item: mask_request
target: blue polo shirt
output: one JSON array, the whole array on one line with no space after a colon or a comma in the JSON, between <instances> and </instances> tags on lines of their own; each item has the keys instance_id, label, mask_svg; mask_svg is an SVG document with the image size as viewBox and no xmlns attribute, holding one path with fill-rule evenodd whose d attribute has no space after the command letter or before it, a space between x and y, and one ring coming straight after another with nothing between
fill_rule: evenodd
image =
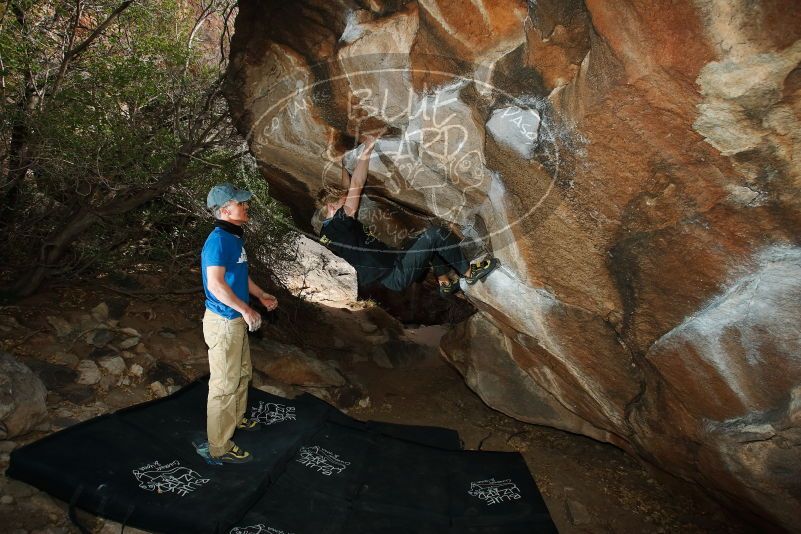
<instances>
[{"instance_id":1,"label":"blue polo shirt","mask_svg":"<svg viewBox=\"0 0 801 534\"><path fill-rule=\"evenodd\" d=\"M206 297L205 305L208 310L228 319L232 319L242 316L239 312L219 301L208 289L207 266L221 266L225 268L224 280L231 287L236 296L245 302L249 303L247 256L241 238L222 229L217 226L209 235L203 247L201 255L201 265L203 285Z\"/></svg>"}]
</instances>

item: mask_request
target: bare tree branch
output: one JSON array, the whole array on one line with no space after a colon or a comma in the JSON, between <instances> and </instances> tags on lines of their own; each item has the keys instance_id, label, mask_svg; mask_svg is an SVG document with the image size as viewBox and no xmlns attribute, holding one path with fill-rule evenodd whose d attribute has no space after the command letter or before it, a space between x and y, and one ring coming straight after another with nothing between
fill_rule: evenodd
<instances>
[{"instance_id":1,"label":"bare tree branch","mask_svg":"<svg viewBox=\"0 0 801 534\"><path fill-rule=\"evenodd\" d=\"M52 95L57 93L64 78L65 73L71 62L87 49L105 30L120 14L132 4L136 0L125 0L99 25L95 29L85 40L74 48L68 49L63 58L56 78L51 91ZM76 29L80 16L79 10L82 3L78 0L77 4L75 24Z\"/></svg>"},{"instance_id":2,"label":"bare tree branch","mask_svg":"<svg viewBox=\"0 0 801 534\"><path fill-rule=\"evenodd\" d=\"M231 34L231 17L237 12L238 2L235 0L229 3L224 10L223 17L223 26L219 41L220 60L219 63L221 67L227 64L228 58L228 52L230 48Z\"/></svg>"}]
</instances>

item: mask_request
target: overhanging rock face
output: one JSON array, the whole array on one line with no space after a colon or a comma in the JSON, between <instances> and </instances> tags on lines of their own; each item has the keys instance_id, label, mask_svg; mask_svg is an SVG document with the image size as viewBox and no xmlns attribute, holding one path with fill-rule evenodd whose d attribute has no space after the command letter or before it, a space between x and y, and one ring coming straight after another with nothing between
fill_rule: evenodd
<instances>
[{"instance_id":1,"label":"overhanging rock face","mask_svg":"<svg viewBox=\"0 0 801 534\"><path fill-rule=\"evenodd\" d=\"M474 250L490 250L503 261L504 269L466 292L480 312L446 336L441 350L465 375L467 381L491 406L523 420L559 427L613 443L789 529L798 529L797 511L801 506L801 230L801 15L794 1L635 2L398 0L262 2L242 0L233 44L229 99L238 124L277 196L291 205L301 228L312 228L313 198L327 181L338 179L340 156L352 166L354 137L377 127L390 127L374 153L361 219L386 241L396 244L434 217L460 226Z\"/></svg>"}]
</instances>

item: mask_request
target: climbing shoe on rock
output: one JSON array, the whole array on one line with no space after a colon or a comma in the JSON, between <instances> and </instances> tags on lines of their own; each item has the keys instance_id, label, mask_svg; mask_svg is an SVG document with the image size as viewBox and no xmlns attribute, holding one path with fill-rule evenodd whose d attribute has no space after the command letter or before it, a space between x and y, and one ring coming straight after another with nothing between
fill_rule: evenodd
<instances>
[{"instance_id":1,"label":"climbing shoe on rock","mask_svg":"<svg viewBox=\"0 0 801 534\"><path fill-rule=\"evenodd\" d=\"M439 282L439 291L440 295L444 297L457 293L460 289L459 280L457 279L452 279L447 282Z\"/></svg>"},{"instance_id":2,"label":"climbing shoe on rock","mask_svg":"<svg viewBox=\"0 0 801 534\"><path fill-rule=\"evenodd\" d=\"M237 425L237 430L249 431L258 430L258 421L254 419L250 419L243 417Z\"/></svg>"},{"instance_id":3,"label":"climbing shoe on rock","mask_svg":"<svg viewBox=\"0 0 801 534\"><path fill-rule=\"evenodd\" d=\"M224 463L238 464L251 462L253 458L251 454L235 445L231 449L220 457L212 457L213 459L221 461Z\"/></svg>"},{"instance_id":4,"label":"climbing shoe on rock","mask_svg":"<svg viewBox=\"0 0 801 534\"><path fill-rule=\"evenodd\" d=\"M471 286L488 275L500 265L500 261L496 258L490 258L477 262L471 263L470 276L465 276L466 282Z\"/></svg>"}]
</instances>

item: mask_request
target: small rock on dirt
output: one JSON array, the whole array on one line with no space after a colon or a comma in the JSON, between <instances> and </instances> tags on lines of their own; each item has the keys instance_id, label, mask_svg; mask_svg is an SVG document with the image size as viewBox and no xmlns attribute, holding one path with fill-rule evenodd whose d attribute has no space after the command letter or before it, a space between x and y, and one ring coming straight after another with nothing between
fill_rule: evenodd
<instances>
[{"instance_id":1,"label":"small rock on dirt","mask_svg":"<svg viewBox=\"0 0 801 534\"><path fill-rule=\"evenodd\" d=\"M74 354L67 352L61 351L57 351L52 354L48 359L49 362L58 365L66 366L70 368L75 368L79 362L79 358Z\"/></svg>"},{"instance_id":2,"label":"small rock on dirt","mask_svg":"<svg viewBox=\"0 0 801 534\"><path fill-rule=\"evenodd\" d=\"M120 332L129 336L134 337L141 337L141 334L135 329L130 327L126 327L121 329L120 328Z\"/></svg>"},{"instance_id":3,"label":"small rock on dirt","mask_svg":"<svg viewBox=\"0 0 801 534\"><path fill-rule=\"evenodd\" d=\"M109 307L105 302L101 302L91 310L91 314L94 319L99 323L106 322L109 318Z\"/></svg>"},{"instance_id":4,"label":"small rock on dirt","mask_svg":"<svg viewBox=\"0 0 801 534\"><path fill-rule=\"evenodd\" d=\"M68 321L61 317L53 316L47 316L46 319L49 324L54 328L55 334L59 337L63 337L69 335L73 331L73 327Z\"/></svg>"},{"instance_id":5,"label":"small rock on dirt","mask_svg":"<svg viewBox=\"0 0 801 534\"><path fill-rule=\"evenodd\" d=\"M123 358L115 355L116 356L106 356L98 360L98 364L112 375L115 376L120 376L126 371L127 367Z\"/></svg>"},{"instance_id":6,"label":"small rock on dirt","mask_svg":"<svg viewBox=\"0 0 801 534\"><path fill-rule=\"evenodd\" d=\"M80 316L79 322L80 332L87 332L99 326L99 324L90 314L84 314Z\"/></svg>"},{"instance_id":7,"label":"small rock on dirt","mask_svg":"<svg viewBox=\"0 0 801 534\"><path fill-rule=\"evenodd\" d=\"M88 385L93 385L98 383L101 378L100 370L95 362L91 360L81 360L78 365L77 370L79 372L79 376L76 382L77 384Z\"/></svg>"},{"instance_id":8,"label":"small rock on dirt","mask_svg":"<svg viewBox=\"0 0 801 534\"><path fill-rule=\"evenodd\" d=\"M100 347L104 347L113 339L114 335L112 332L104 328L94 330L89 333L86 338L87 343L99 348Z\"/></svg>"},{"instance_id":9,"label":"small rock on dirt","mask_svg":"<svg viewBox=\"0 0 801 534\"><path fill-rule=\"evenodd\" d=\"M126 339L119 343L119 348L125 350L134 347L140 343L140 337L131 337Z\"/></svg>"},{"instance_id":10,"label":"small rock on dirt","mask_svg":"<svg viewBox=\"0 0 801 534\"><path fill-rule=\"evenodd\" d=\"M161 398L167 396L168 392L164 385L160 381L156 381L150 384L150 390L156 398Z\"/></svg>"}]
</instances>

